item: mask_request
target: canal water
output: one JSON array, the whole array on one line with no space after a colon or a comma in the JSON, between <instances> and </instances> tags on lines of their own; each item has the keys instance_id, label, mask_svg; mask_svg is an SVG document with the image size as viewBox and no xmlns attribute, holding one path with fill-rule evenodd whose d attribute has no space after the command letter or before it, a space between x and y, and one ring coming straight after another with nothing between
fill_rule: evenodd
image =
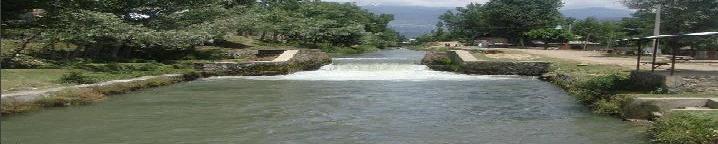
<instances>
[{"instance_id":1,"label":"canal water","mask_svg":"<svg viewBox=\"0 0 718 144\"><path fill-rule=\"evenodd\" d=\"M418 63L424 52L396 49L350 57L334 59L334 63L316 71L303 72L284 76L254 77L217 77L110 97L107 101L93 105L51 109L5 118L1 120L2 144L20 143L28 144L167 143L388 143L392 144L447 143L541 143L549 144L574 143L643 143L642 130L617 119L593 115L564 92L548 83L529 77L505 76L478 76L432 71Z\"/></svg>"}]
</instances>

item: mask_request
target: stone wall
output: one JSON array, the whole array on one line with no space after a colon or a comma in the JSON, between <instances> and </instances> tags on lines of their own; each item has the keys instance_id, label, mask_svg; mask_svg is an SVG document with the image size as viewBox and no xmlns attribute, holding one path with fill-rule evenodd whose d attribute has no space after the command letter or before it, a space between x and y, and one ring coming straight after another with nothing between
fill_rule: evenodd
<instances>
[{"instance_id":1,"label":"stone wall","mask_svg":"<svg viewBox=\"0 0 718 144\"><path fill-rule=\"evenodd\" d=\"M471 62L464 62L459 70L463 73L469 74L492 75L513 75L536 76L540 76L548 72L551 64L547 62L529 61L512 62L492 61L475 61Z\"/></svg>"},{"instance_id":2,"label":"stone wall","mask_svg":"<svg viewBox=\"0 0 718 144\"><path fill-rule=\"evenodd\" d=\"M427 52L427 53L422 61L422 64L426 65L433 70L458 72L467 74L490 75L513 75L536 76L540 76L548 72L551 64L549 62L527 61L483 61L479 60L462 58L468 56L459 56L462 54L457 54L457 51L450 51L448 52Z\"/></svg>"},{"instance_id":3,"label":"stone wall","mask_svg":"<svg viewBox=\"0 0 718 144\"><path fill-rule=\"evenodd\" d=\"M283 75L306 70L314 70L318 69L322 66L331 63L331 59L329 55L318 50L301 50L287 61L263 61L241 62L242 63L234 62L202 63L195 64L195 68L203 73L203 74L213 76L260 76Z\"/></svg>"}]
</instances>

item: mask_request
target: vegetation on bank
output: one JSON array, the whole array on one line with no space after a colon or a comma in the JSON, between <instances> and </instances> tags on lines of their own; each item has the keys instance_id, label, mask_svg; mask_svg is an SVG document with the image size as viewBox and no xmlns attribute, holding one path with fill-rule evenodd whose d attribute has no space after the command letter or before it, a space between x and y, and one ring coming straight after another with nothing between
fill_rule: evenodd
<instances>
[{"instance_id":1,"label":"vegetation on bank","mask_svg":"<svg viewBox=\"0 0 718 144\"><path fill-rule=\"evenodd\" d=\"M87 87L67 89L60 91L51 93L47 96L37 101L28 102L9 99L2 101L0 112L4 115L21 113L38 110L45 107L64 107L78 105L83 105L92 104L104 100L109 95L121 94L137 90L168 85L180 82L194 80L203 76L196 72L186 72L178 77L164 76L160 76L152 78L127 82L120 82L103 85L98 85Z\"/></svg>"},{"instance_id":2,"label":"vegetation on bank","mask_svg":"<svg viewBox=\"0 0 718 144\"><path fill-rule=\"evenodd\" d=\"M2 89L3 93L15 91L30 90L34 90L47 88L80 84L89 84L111 80L124 79L128 79L143 76L150 76L166 74L175 74L193 71L191 63L161 64L163 63L110 63L108 64L80 64L72 66L64 66L63 69L2 69Z\"/></svg>"},{"instance_id":3,"label":"vegetation on bank","mask_svg":"<svg viewBox=\"0 0 718 144\"><path fill-rule=\"evenodd\" d=\"M718 114L709 115L711 114L691 113L675 113L664 118L657 120L650 129L649 133L652 137L652 142L664 144L710 144L718 142Z\"/></svg>"},{"instance_id":4,"label":"vegetation on bank","mask_svg":"<svg viewBox=\"0 0 718 144\"><path fill-rule=\"evenodd\" d=\"M210 46L231 49L244 49L255 46L260 47L290 47L320 49L330 52L345 53L358 53L396 45L401 38L397 33L386 27L394 16L383 14L373 14L351 3L341 3L314 1L260 1L192 0L179 3L168 1L94 1L90 0L72 1L41 1L2 1L3 41L2 68L41 68L46 64L56 64L80 59L94 63L118 62L125 63L135 60L154 60L160 62L175 60L215 60L199 49L204 46ZM232 41L232 37L239 36L249 38L258 45Z\"/></svg>"},{"instance_id":5,"label":"vegetation on bank","mask_svg":"<svg viewBox=\"0 0 718 144\"><path fill-rule=\"evenodd\" d=\"M193 68L187 64L205 61L247 61L245 59L228 56L229 51L251 49L291 49L302 48L319 49L336 55L364 53L396 45L402 38L399 34L386 26L394 19L392 15L371 13L351 3L341 3L314 1L264 1L238 0L234 1L218 0L192 0L179 2L169 1L95 1L91 0L69 1L41 1L2 1L2 11L3 37L0 55L3 71L2 90L27 90L75 84L83 84L142 76L186 72ZM33 76L33 74L49 73L43 76Z\"/></svg>"},{"instance_id":6,"label":"vegetation on bank","mask_svg":"<svg viewBox=\"0 0 718 144\"><path fill-rule=\"evenodd\" d=\"M535 59L536 60L552 62L552 70L545 78L558 86L563 88L580 102L588 106L594 113L619 117L624 117L625 107L630 101L632 97L649 95L653 97L665 96L669 92L662 81L651 78L645 78L651 76L650 74L632 71L629 69L618 66L604 65L584 65L578 62L560 59L541 57ZM684 112L672 112L665 116L657 119L650 129L648 133L654 143L667 144L683 143L710 144L718 139L718 113L706 113L700 114ZM706 95L703 97L715 97L715 95ZM671 95L682 95L679 93ZM518 53L509 51L509 53Z\"/></svg>"}]
</instances>

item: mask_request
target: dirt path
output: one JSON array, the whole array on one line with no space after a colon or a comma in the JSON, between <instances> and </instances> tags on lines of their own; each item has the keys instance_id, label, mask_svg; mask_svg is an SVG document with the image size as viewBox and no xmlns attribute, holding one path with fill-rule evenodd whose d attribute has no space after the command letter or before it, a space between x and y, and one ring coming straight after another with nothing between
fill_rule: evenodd
<instances>
[{"instance_id":1,"label":"dirt path","mask_svg":"<svg viewBox=\"0 0 718 144\"><path fill-rule=\"evenodd\" d=\"M617 65L629 68L636 68L636 59L628 57L608 57L603 55L602 52L592 51L584 51L562 50L546 50L524 49L509 49L512 50L519 51L531 54L540 55L548 57L571 60L579 61L584 63L593 64ZM718 76L718 63L676 63L676 70L694 71L715 72ZM642 65L641 68L644 69L650 69L650 65ZM664 66L658 69L664 70L671 67L669 66Z\"/></svg>"}]
</instances>

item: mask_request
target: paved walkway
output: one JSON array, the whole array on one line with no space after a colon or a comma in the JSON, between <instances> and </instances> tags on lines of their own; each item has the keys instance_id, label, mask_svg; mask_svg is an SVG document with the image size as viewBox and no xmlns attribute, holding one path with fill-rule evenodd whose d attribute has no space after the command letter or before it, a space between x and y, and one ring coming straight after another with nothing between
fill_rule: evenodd
<instances>
[{"instance_id":1,"label":"paved walkway","mask_svg":"<svg viewBox=\"0 0 718 144\"><path fill-rule=\"evenodd\" d=\"M579 61L580 62L594 64L617 65L629 68L636 68L636 58L626 57L608 57L603 55L603 52L593 51L585 51L563 50L547 50L525 49L510 49L531 54L540 55L548 57L563 59ZM718 75L718 63L676 63L676 70L698 71L711 72L716 72ZM642 65L641 69L650 69L650 65ZM670 68L670 66L665 66L661 68L663 69ZM649 60L644 62L651 62ZM708 62L713 62L711 61L705 61Z\"/></svg>"}]
</instances>

